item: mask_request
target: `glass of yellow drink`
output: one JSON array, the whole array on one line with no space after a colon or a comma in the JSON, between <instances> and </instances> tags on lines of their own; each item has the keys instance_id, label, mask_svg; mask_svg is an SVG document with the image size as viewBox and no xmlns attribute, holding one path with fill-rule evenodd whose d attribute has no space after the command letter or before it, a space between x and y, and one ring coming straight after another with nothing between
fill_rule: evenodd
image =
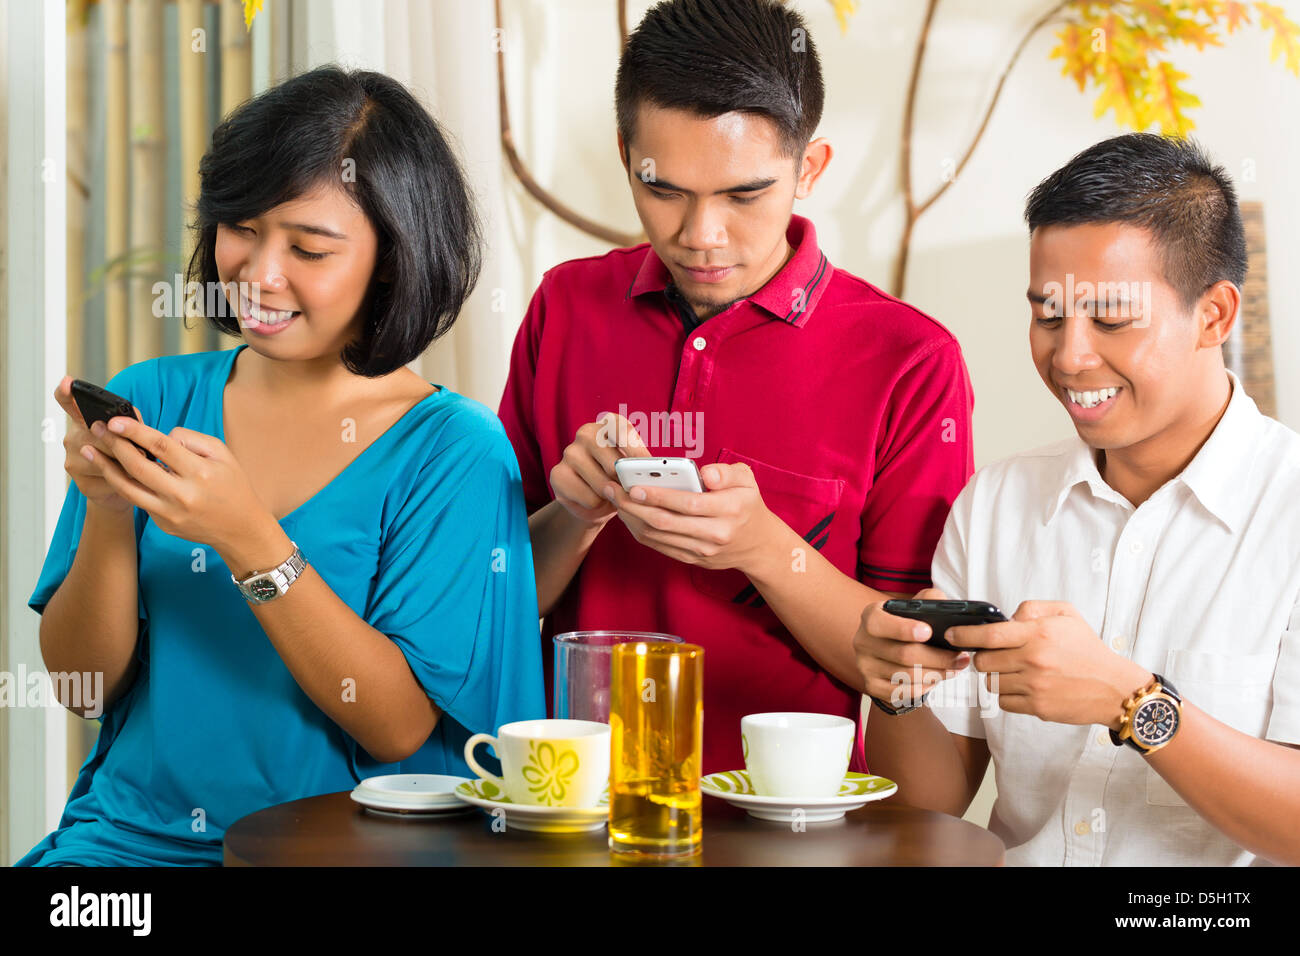
<instances>
[{"instance_id":1,"label":"glass of yellow drink","mask_svg":"<svg viewBox=\"0 0 1300 956\"><path fill-rule=\"evenodd\" d=\"M689 856L699 850L702 838L700 776L702 753L702 679L703 647L687 644L637 642L621 644L612 649L610 711L611 743L609 844L613 853L647 857Z\"/></svg>"}]
</instances>

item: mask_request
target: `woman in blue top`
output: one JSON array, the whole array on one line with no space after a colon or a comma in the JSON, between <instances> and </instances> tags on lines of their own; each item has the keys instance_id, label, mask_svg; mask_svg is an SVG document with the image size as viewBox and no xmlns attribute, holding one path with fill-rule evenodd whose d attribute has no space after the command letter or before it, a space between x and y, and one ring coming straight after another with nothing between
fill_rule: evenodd
<instances>
[{"instance_id":1,"label":"woman in blue top","mask_svg":"<svg viewBox=\"0 0 1300 956\"><path fill-rule=\"evenodd\" d=\"M46 865L220 864L223 831L239 817L268 805L352 787L365 776L402 772L469 774L461 750L469 734L544 715L533 569L518 466L501 424L488 409L404 368L450 327L478 276L480 232L463 177L436 124L401 85L381 74L322 68L287 81L239 108L218 127L200 169L198 240L188 278L213 295L206 313L218 327L245 340L238 349L150 360L128 368L107 384L137 407L141 421L120 417L87 431L63 379L56 394L69 416L66 469L73 479L31 606L42 613L41 650L49 672L102 673L102 695L63 703L103 722L97 746L81 770L59 826L18 863ZM260 604L233 582L284 565L296 548L307 567L282 591Z\"/></svg>"}]
</instances>

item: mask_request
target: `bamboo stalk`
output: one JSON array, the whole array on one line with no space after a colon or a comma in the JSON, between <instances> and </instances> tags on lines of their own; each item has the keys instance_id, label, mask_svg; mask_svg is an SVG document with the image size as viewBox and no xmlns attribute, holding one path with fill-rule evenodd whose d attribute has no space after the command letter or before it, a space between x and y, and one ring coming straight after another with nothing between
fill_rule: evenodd
<instances>
[{"instance_id":1,"label":"bamboo stalk","mask_svg":"<svg viewBox=\"0 0 1300 956\"><path fill-rule=\"evenodd\" d=\"M106 120L105 153L105 261L111 264L127 253L129 239L129 226L127 204L129 192L127 88L128 84L126 0L104 0ZM124 270L114 266L106 276L105 292L106 380L128 365L128 294Z\"/></svg>"},{"instance_id":2,"label":"bamboo stalk","mask_svg":"<svg viewBox=\"0 0 1300 956\"><path fill-rule=\"evenodd\" d=\"M67 168L66 224L67 246L66 286L67 290L66 353L67 371L77 377L86 377L84 333L85 243L88 191L88 120L87 31L81 18L70 19L66 37L67 86L66 90L67 130L66 158Z\"/></svg>"},{"instance_id":3,"label":"bamboo stalk","mask_svg":"<svg viewBox=\"0 0 1300 956\"><path fill-rule=\"evenodd\" d=\"M268 64L267 79L268 88L278 83L277 72L277 14L275 0L266 0L261 16L265 18L264 26L267 51L266 60ZM255 20L255 24L259 21Z\"/></svg>"},{"instance_id":4,"label":"bamboo stalk","mask_svg":"<svg viewBox=\"0 0 1300 956\"><path fill-rule=\"evenodd\" d=\"M203 0L178 0L179 79L180 89L180 141L182 188L185 228L182 235L181 272L189 261L195 245L194 235L188 227L194 218L199 189L198 166L208 142L207 100L205 82L206 41L201 51L195 51L195 30L204 30ZM180 351L186 353L198 352L206 348L207 330L201 309L190 308L189 296L182 296L185 302L176 304L177 312L183 311L185 319L180 335Z\"/></svg>"},{"instance_id":5,"label":"bamboo stalk","mask_svg":"<svg viewBox=\"0 0 1300 956\"><path fill-rule=\"evenodd\" d=\"M130 0L129 16L131 71L129 84L131 120L131 187L130 238L133 256L152 257L160 255L166 247L165 223L166 171L165 105L163 83L164 46L162 0ZM163 354L163 320L154 316L152 287L162 270L157 264L146 259L131 269L130 290L130 359L135 363Z\"/></svg>"},{"instance_id":6,"label":"bamboo stalk","mask_svg":"<svg viewBox=\"0 0 1300 956\"><path fill-rule=\"evenodd\" d=\"M251 96L252 85L250 36L244 22L241 0L223 0L220 5L221 75L221 113L223 118Z\"/></svg>"},{"instance_id":7,"label":"bamboo stalk","mask_svg":"<svg viewBox=\"0 0 1300 956\"><path fill-rule=\"evenodd\" d=\"M289 27L289 4L280 0L268 0L266 8L270 15L268 24L269 42L271 53L270 85L275 86L289 78L291 74L291 31Z\"/></svg>"},{"instance_id":8,"label":"bamboo stalk","mask_svg":"<svg viewBox=\"0 0 1300 956\"><path fill-rule=\"evenodd\" d=\"M89 198L89 120L88 33L85 6L70 6L66 39L67 90L66 201L67 267L66 371L75 377L88 378L91 374L86 365L84 304L87 281L85 245ZM97 721L84 719L66 710L65 785L69 789L93 747L99 728Z\"/></svg>"},{"instance_id":9,"label":"bamboo stalk","mask_svg":"<svg viewBox=\"0 0 1300 956\"><path fill-rule=\"evenodd\" d=\"M221 75L221 95L220 108L222 119L251 96L252 84L251 42L243 17L242 3L238 0L223 0L220 5ZM233 348L241 344L241 340L224 335L219 339L223 348Z\"/></svg>"},{"instance_id":10,"label":"bamboo stalk","mask_svg":"<svg viewBox=\"0 0 1300 956\"><path fill-rule=\"evenodd\" d=\"M250 71L253 94L257 95L282 81L280 45L287 38L284 33L284 21L282 5L273 0L264 0L264 6L256 16L248 32L250 41Z\"/></svg>"}]
</instances>

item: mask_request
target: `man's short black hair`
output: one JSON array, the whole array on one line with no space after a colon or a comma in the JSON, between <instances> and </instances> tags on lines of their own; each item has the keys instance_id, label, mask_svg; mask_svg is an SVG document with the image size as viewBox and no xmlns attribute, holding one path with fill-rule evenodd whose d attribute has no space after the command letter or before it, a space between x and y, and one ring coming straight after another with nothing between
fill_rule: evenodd
<instances>
[{"instance_id":1,"label":"man's short black hair","mask_svg":"<svg viewBox=\"0 0 1300 956\"><path fill-rule=\"evenodd\" d=\"M777 0L668 0L651 8L628 39L617 70L615 102L619 132L626 147L634 136L637 113L643 104L688 111L707 119L735 111L763 115L776 124L783 153L799 158L817 127L823 110L824 90L819 59L803 18Z\"/></svg>"},{"instance_id":2,"label":"man's short black hair","mask_svg":"<svg viewBox=\"0 0 1300 956\"><path fill-rule=\"evenodd\" d=\"M1038 185L1027 200L1025 215L1031 233L1043 226L1094 223L1126 223L1149 230L1160 250L1164 277L1179 296L1183 308L1190 309L1213 284L1226 278L1241 288L1248 268L1243 226L1233 185L1223 167L1215 164L1195 141L1145 133L1133 133L1110 138L1081 152Z\"/></svg>"},{"instance_id":3,"label":"man's short black hair","mask_svg":"<svg viewBox=\"0 0 1300 956\"><path fill-rule=\"evenodd\" d=\"M214 254L217 226L253 218L324 185L338 185L358 204L378 236L375 272L363 306L367 312L360 337L345 347L341 357L351 372L372 377L386 374L417 358L435 340L450 329L477 280L481 263L481 228L464 175L436 121L399 82L381 73L324 66L291 78L241 105L214 130L211 148L201 160L195 248L186 279L206 284L219 282ZM239 336L238 316L221 313L207 317L222 332Z\"/></svg>"}]
</instances>

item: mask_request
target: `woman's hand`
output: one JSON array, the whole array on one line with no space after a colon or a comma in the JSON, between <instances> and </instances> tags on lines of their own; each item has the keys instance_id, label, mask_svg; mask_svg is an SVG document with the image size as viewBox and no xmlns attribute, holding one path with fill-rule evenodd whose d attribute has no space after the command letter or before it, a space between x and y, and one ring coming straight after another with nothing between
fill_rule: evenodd
<instances>
[{"instance_id":1,"label":"woman's hand","mask_svg":"<svg viewBox=\"0 0 1300 956\"><path fill-rule=\"evenodd\" d=\"M69 422L63 441L65 449L65 470L89 504L114 512L122 513L131 512L132 503L116 493L103 476L104 462L112 463L108 443L88 428L71 394L71 376L65 376L54 391L55 399L68 416Z\"/></svg>"},{"instance_id":2,"label":"woman's hand","mask_svg":"<svg viewBox=\"0 0 1300 956\"><path fill-rule=\"evenodd\" d=\"M266 538L268 525L278 530L278 523L257 495L242 468L224 443L212 436L178 426L166 435L136 420L119 415L110 420L103 439L113 459L99 461L104 480L115 493L132 504L145 510L162 531L181 538L209 544L224 555L242 552L240 545ZM159 461L151 463L140 448L148 449Z\"/></svg>"}]
</instances>

